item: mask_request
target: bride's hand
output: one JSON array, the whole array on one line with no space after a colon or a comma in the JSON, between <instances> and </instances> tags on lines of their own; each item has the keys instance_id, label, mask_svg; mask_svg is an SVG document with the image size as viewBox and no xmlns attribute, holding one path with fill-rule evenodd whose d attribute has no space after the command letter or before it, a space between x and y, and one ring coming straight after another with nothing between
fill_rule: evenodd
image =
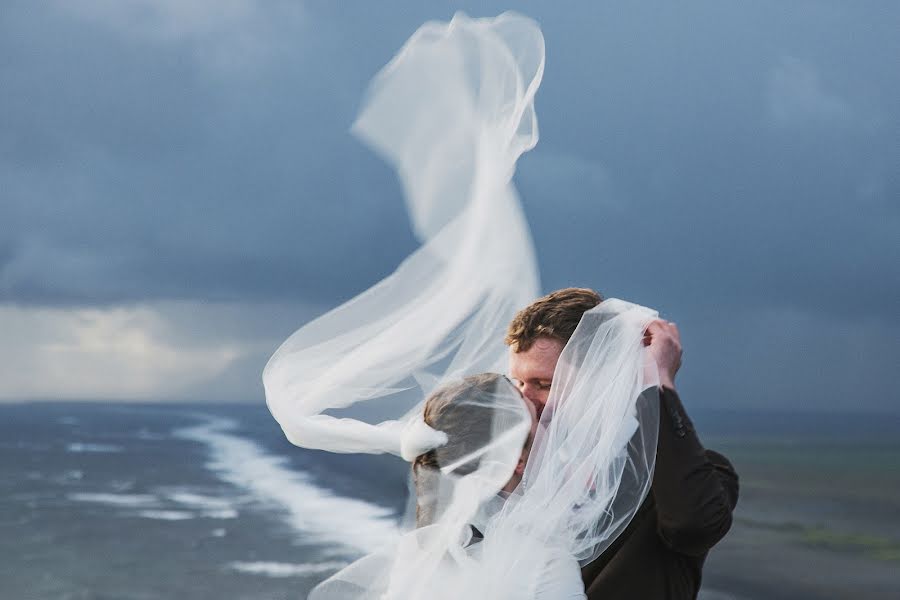
<instances>
[{"instance_id":1,"label":"bride's hand","mask_svg":"<svg viewBox=\"0 0 900 600\"><path fill-rule=\"evenodd\" d=\"M675 323L659 320L655 320L647 328L644 335L644 343L648 348L656 363L661 387L665 387L671 389L675 388L674 380L677 372L681 366L682 350L679 331Z\"/></svg>"}]
</instances>

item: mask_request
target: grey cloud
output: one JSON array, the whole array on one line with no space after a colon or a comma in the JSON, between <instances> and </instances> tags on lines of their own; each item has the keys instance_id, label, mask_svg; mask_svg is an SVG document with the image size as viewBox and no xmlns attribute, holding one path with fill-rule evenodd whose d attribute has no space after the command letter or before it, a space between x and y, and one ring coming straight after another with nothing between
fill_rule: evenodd
<instances>
[{"instance_id":1,"label":"grey cloud","mask_svg":"<svg viewBox=\"0 0 900 600\"><path fill-rule=\"evenodd\" d=\"M426 3L398 1L354 4L234 3L237 16L207 22L204 13L178 14L180 3L160 2L156 20L145 24L121 13L77 14L30 2L6 2L0 22L0 181L0 302L63 306L175 300L334 305L384 277L415 247L394 173L347 133L368 81L418 25L428 19L447 19L457 7L479 16L506 9L500 2L469 2L437 9ZM759 314L795 315L770 321L777 331L791 331L822 320L843 323L849 337L896 330L900 285L899 204L900 75L892 64L900 49L895 30L900 10L894 3L772 2L749 3L575 3L564 8L545 2L521 2L517 8L541 22L547 42L547 71L537 101L542 142L521 160L516 178L537 247L545 289L579 284L662 308L692 333L693 352L713 348L762 328L726 326L730 315L749 323ZM873 365L883 354L898 354L896 341L862 349ZM775 371L762 380L780 386L786 375ZM766 353L765 339L754 337L753 352ZM102 12L113 4L96 1L87 5Z\"/></svg>"},{"instance_id":2,"label":"grey cloud","mask_svg":"<svg viewBox=\"0 0 900 600\"><path fill-rule=\"evenodd\" d=\"M276 51L259 56L254 69L224 70L196 49L197 43L226 44L241 20L198 27L195 15L164 15L147 25L115 12L105 20L11 9L4 44L12 57L2 72L15 92L5 97L8 133L1 164L8 183L2 239L15 255L2 274L2 298L22 302L113 302L157 298L345 298L383 276L414 247L393 174L346 133L367 80L429 11L400 2L388 8L359 6L355 12L326 6L291 12L281 8L246 19L248 35L265 36ZM570 279L607 279L621 261L616 247L638 232L656 240L672 229L697 237L696 244L681 239L680 251L693 280L710 271L728 289L761 288L764 268L806 239L811 250L782 277L790 284L793 272L815 272L820 243L846 230L836 191L863 185L852 176L880 180L883 198L897 190L889 174L891 131L861 133L810 131L805 141L758 129L774 71L789 95L787 109L796 110L800 100L822 107L850 106L821 91L810 62L784 64L785 48L799 47L816 62L833 59L812 32L806 41L787 25L836 9L737 8L597 8L586 4L570 14L536 5L529 7L543 23L549 47L547 76L538 100L543 140L538 150L523 159L519 178L549 286ZM590 272L570 264L572 254L597 253L601 267ZM591 244L558 244L559 232L571 228ZM851 64L875 51L864 46L846 49ZM850 240L867 231L868 222L851 223ZM651 264L653 251L637 249L637 263ZM646 276L659 283L672 275L650 269ZM806 217L825 204L831 213L814 216L815 227ZM764 47L754 43L762 30L772 39ZM889 79L882 82L884 98L898 83ZM768 14L773 27L761 27Z\"/></svg>"},{"instance_id":3,"label":"grey cloud","mask_svg":"<svg viewBox=\"0 0 900 600\"><path fill-rule=\"evenodd\" d=\"M6 42L24 56L3 73L15 93L7 96L9 118L0 166L8 183L0 235L15 257L2 274L2 298L27 302L111 302L147 298L222 297L344 298L382 276L412 247L412 236L403 230L402 203L391 173L346 133L367 75L352 75L359 81L344 101L330 92L339 65L311 59L338 42L321 29L297 41L291 53L252 72L238 71L230 79L218 69L209 70L178 44L159 48L125 39L102 27L85 31L82 22L33 18L11 23L16 30L59 28L42 36L10 36ZM372 250L364 240L373 234L389 242ZM64 41L61 48L34 42L47 36ZM283 23L280 38L292 40L290 23ZM344 277L334 278L333 265L342 264ZM319 250L332 245L333 263ZM297 19L296 28L308 34L303 19ZM43 265L34 265L37 254L44 257Z\"/></svg>"},{"instance_id":4,"label":"grey cloud","mask_svg":"<svg viewBox=\"0 0 900 600\"><path fill-rule=\"evenodd\" d=\"M321 313L325 307L299 303L281 304L269 302L250 303L176 302L171 301L85 309L0 306L0 402L38 399L169 400L262 401L260 377L267 358L296 327Z\"/></svg>"},{"instance_id":5,"label":"grey cloud","mask_svg":"<svg viewBox=\"0 0 900 600\"><path fill-rule=\"evenodd\" d=\"M854 112L847 102L824 88L817 71L813 65L795 57L785 57L779 65L772 71L767 92L767 110L773 121L778 125L789 126L793 124L820 123L827 125L839 124L854 119Z\"/></svg>"}]
</instances>

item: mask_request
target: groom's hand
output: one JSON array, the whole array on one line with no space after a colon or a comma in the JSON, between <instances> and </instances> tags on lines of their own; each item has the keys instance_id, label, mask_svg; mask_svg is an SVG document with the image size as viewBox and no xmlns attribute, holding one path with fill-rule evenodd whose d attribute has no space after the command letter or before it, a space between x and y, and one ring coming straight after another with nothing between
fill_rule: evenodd
<instances>
[{"instance_id":1,"label":"groom's hand","mask_svg":"<svg viewBox=\"0 0 900 600\"><path fill-rule=\"evenodd\" d=\"M675 324L661 320L655 320L647 328L644 335L644 342L656 362L661 386L671 389L675 388L675 376L681 365L682 351L679 332Z\"/></svg>"}]
</instances>

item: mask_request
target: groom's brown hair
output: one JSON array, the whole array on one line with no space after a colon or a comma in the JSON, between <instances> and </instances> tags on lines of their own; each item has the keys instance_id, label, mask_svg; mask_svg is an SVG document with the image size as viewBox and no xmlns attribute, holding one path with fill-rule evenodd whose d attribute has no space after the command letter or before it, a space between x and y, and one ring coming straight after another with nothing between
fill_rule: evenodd
<instances>
[{"instance_id":1,"label":"groom's brown hair","mask_svg":"<svg viewBox=\"0 0 900 600\"><path fill-rule=\"evenodd\" d=\"M516 314L507 330L506 343L515 352L527 351L538 338L547 337L560 340L564 345L571 338L584 312L595 307L603 301L602 296L596 291L586 288L564 288L540 298Z\"/></svg>"}]
</instances>

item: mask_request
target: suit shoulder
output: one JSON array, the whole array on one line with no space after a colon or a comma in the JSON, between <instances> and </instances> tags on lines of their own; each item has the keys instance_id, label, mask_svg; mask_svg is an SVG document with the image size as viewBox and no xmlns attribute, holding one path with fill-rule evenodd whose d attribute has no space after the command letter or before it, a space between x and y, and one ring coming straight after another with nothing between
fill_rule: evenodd
<instances>
[{"instance_id":1,"label":"suit shoulder","mask_svg":"<svg viewBox=\"0 0 900 600\"><path fill-rule=\"evenodd\" d=\"M733 465L728 458L719 452L711 449L705 449L705 454L710 462L718 467L722 467L734 471Z\"/></svg>"}]
</instances>

